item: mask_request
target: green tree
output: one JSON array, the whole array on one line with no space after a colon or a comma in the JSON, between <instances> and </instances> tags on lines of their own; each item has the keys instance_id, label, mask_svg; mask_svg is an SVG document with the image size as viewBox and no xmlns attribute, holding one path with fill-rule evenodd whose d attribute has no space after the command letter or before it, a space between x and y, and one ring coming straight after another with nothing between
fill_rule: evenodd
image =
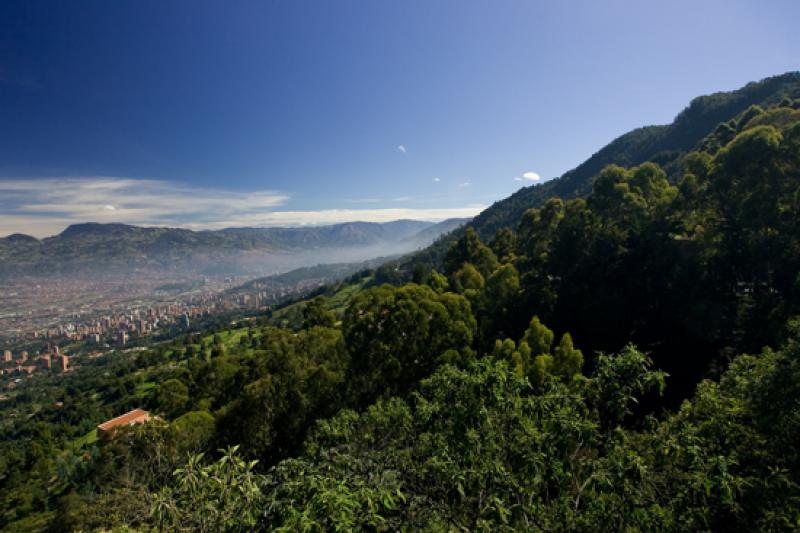
<instances>
[{"instance_id":1,"label":"green tree","mask_svg":"<svg viewBox=\"0 0 800 533\"><path fill-rule=\"evenodd\" d=\"M343 331L351 359L347 381L357 405L364 405L383 394L393 394L403 391L431 372L444 360L452 362L454 352L464 361L472 357L472 344L476 329L476 321L472 314L469 302L462 296L451 293L438 293L427 286L409 284L399 288L384 285L358 293L346 311L343 322Z\"/></svg>"},{"instance_id":2,"label":"green tree","mask_svg":"<svg viewBox=\"0 0 800 533\"><path fill-rule=\"evenodd\" d=\"M336 322L336 317L334 313L328 309L328 303L326 298L321 296L315 298L306 304L303 310L303 328L308 329L315 326L333 328Z\"/></svg>"},{"instance_id":3,"label":"green tree","mask_svg":"<svg viewBox=\"0 0 800 533\"><path fill-rule=\"evenodd\" d=\"M151 515L156 526L161 530L188 530L201 532L236 531L251 531L257 527L263 497L259 477L254 471L257 461L246 462L237 452L238 446L225 450L222 459L204 466L202 454L191 457L188 463L174 472L174 484L160 491L153 500Z\"/></svg>"},{"instance_id":4,"label":"green tree","mask_svg":"<svg viewBox=\"0 0 800 533\"><path fill-rule=\"evenodd\" d=\"M511 310L519 295L520 287L519 275L516 269L513 265L508 264L500 267L492 273L486 282L485 291L489 306L489 312L499 315L507 315Z\"/></svg>"},{"instance_id":5,"label":"green tree","mask_svg":"<svg viewBox=\"0 0 800 533\"><path fill-rule=\"evenodd\" d=\"M215 422L213 415L206 411L190 411L180 416L172 422L171 427L178 450L182 455L188 453L196 453L204 451L214 436Z\"/></svg>"},{"instance_id":6,"label":"green tree","mask_svg":"<svg viewBox=\"0 0 800 533\"><path fill-rule=\"evenodd\" d=\"M171 418L178 416L185 411L189 401L189 389L184 383L177 379L172 378L166 381L159 386L156 400L159 411Z\"/></svg>"},{"instance_id":7,"label":"green tree","mask_svg":"<svg viewBox=\"0 0 800 533\"><path fill-rule=\"evenodd\" d=\"M467 291L472 291L471 294L478 295L483 289L485 285L485 281L483 276L470 262L465 262L455 273L453 277L453 284L456 290L461 293L467 293Z\"/></svg>"},{"instance_id":8,"label":"green tree","mask_svg":"<svg viewBox=\"0 0 800 533\"><path fill-rule=\"evenodd\" d=\"M473 228L468 227L463 235L451 248L447 253L444 262L446 272L452 274L459 270L466 263L471 263L480 273L485 278L489 276L495 269L498 263L497 258L490 248L482 243L478 235Z\"/></svg>"},{"instance_id":9,"label":"green tree","mask_svg":"<svg viewBox=\"0 0 800 533\"><path fill-rule=\"evenodd\" d=\"M564 380L571 380L573 376L579 373L583 364L583 355L581 351L573 346L572 338L569 333L564 333L558 345L554 350L552 362L552 373Z\"/></svg>"},{"instance_id":10,"label":"green tree","mask_svg":"<svg viewBox=\"0 0 800 533\"><path fill-rule=\"evenodd\" d=\"M431 271L428 283L436 292L441 293L446 292L449 287L449 283L447 277L435 271Z\"/></svg>"},{"instance_id":11,"label":"green tree","mask_svg":"<svg viewBox=\"0 0 800 533\"><path fill-rule=\"evenodd\" d=\"M541 323L539 316L534 316L531 320L529 325L521 341L525 343L531 348L532 355L536 356L550 353L554 338L554 332Z\"/></svg>"},{"instance_id":12,"label":"green tree","mask_svg":"<svg viewBox=\"0 0 800 533\"><path fill-rule=\"evenodd\" d=\"M514 252L516 248L516 234L509 228L500 228L495 234L489 244L490 248L501 263L512 263L515 257Z\"/></svg>"},{"instance_id":13,"label":"green tree","mask_svg":"<svg viewBox=\"0 0 800 533\"><path fill-rule=\"evenodd\" d=\"M341 330L330 328L314 327L294 334L290 331L272 328L264 331L265 352L249 362L256 366L250 370L252 379L232 400L220 409L217 426L220 430L217 434L221 444L239 443L248 457L258 457L265 465L271 465L295 452L302 442L309 428L318 418L332 415L338 410L344 398L343 390L348 359Z\"/></svg>"},{"instance_id":14,"label":"green tree","mask_svg":"<svg viewBox=\"0 0 800 533\"><path fill-rule=\"evenodd\" d=\"M480 360L463 369L445 365L422 383L417 394L408 399L381 400L360 415L348 410L321 424L307 444L305 456L284 462L271 474L265 490L269 504L268 519L273 526L288 530L387 529L439 529L500 531L541 530L660 530L669 524L669 517L656 503L655 480L648 478L636 463L644 459L628 442L621 427L602 433L581 385L577 387L550 380L539 394L533 394L526 380L515 375L504 361ZM649 382L647 367L636 379Z\"/></svg>"}]
</instances>

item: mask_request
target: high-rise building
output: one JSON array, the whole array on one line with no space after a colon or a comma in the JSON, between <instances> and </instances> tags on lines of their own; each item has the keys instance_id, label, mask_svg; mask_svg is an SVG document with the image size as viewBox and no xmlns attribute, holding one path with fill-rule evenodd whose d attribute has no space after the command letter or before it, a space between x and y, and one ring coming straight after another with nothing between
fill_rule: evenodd
<instances>
[{"instance_id":1,"label":"high-rise building","mask_svg":"<svg viewBox=\"0 0 800 533\"><path fill-rule=\"evenodd\" d=\"M66 372L68 368L69 359L68 356L61 354L56 357L56 362L58 367L61 372Z\"/></svg>"},{"instance_id":2,"label":"high-rise building","mask_svg":"<svg viewBox=\"0 0 800 533\"><path fill-rule=\"evenodd\" d=\"M13 358L13 356L11 350L4 350L3 357L3 361L6 362L11 362Z\"/></svg>"}]
</instances>

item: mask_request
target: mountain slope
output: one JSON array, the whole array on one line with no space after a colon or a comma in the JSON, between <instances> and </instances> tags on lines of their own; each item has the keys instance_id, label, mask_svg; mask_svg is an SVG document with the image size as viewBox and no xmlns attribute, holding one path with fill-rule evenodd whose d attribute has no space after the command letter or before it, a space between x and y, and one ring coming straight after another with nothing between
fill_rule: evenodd
<instances>
[{"instance_id":1,"label":"mountain slope","mask_svg":"<svg viewBox=\"0 0 800 533\"><path fill-rule=\"evenodd\" d=\"M255 244L282 249L291 249L315 247L357 246L399 241L435 225L429 222L410 220L398 220L385 223L361 222L351 222L325 226L277 228L230 228L215 232L202 232L211 235L222 233L229 237L234 237L239 240L249 240Z\"/></svg>"},{"instance_id":2,"label":"mountain slope","mask_svg":"<svg viewBox=\"0 0 800 533\"><path fill-rule=\"evenodd\" d=\"M188 271L240 272L261 270L269 271L300 266L292 257L303 255L302 265L341 260L362 260L387 254L407 252L430 243L436 238L464 221L446 221L438 223L410 220L398 220L386 223L354 222L333 225L290 228L232 228L216 231L194 231L186 229L91 223L71 225L58 235L40 240L17 234L0 239L0 275L39 275L84 273L115 269L184 269ZM331 250L348 251L340 260ZM310 257L319 252L319 258Z\"/></svg>"},{"instance_id":3,"label":"mountain slope","mask_svg":"<svg viewBox=\"0 0 800 533\"><path fill-rule=\"evenodd\" d=\"M445 220L427 228L423 229L417 233L404 240L420 246L428 245L441 236L446 235L468 222L472 219L464 218L454 218Z\"/></svg>"},{"instance_id":4,"label":"mountain slope","mask_svg":"<svg viewBox=\"0 0 800 533\"><path fill-rule=\"evenodd\" d=\"M522 188L505 199L496 202L474 218L469 225L487 243L500 228L515 228L524 212L531 207L540 207L551 197L572 198L586 196L591 190L593 178L607 165L614 164L627 167L650 161L659 164L673 181L680 169L680 161L688 152L701 146L705 138L712 134L718 126L730 122L753 106L765 107L776 104L785 98L800 99L800 72L791 72L750 83L737 90L700 96L692 100L688 107L679 113L671 124L640 127L618 137L578 166L559 177L543 183ZM439 268L448 248L464 232L464 227L440 239L403 262L403 270L409 273L417 263Z\"/></svg>"},{"instance_id":5,"label":"mountain slope","mask_svg":"<svg viewBox=\"0 0 800 533\"><path fill-rule=\"evenodd\" d=\"M716 93L695 98L669 125L649 126L635 129L615 139L577 167L558 178L542 184L523 188L507 198L496 203L477 216L471 224L483 239L489 239L500 227L514 227L526 209L541 205L552 196L571 198L586 195L591 189L592 178L608 165L632 166L648 161L659 163L672 177L677 173L680 160L686 153L694 148L721 123L732 120L753 105L766 106L780 102L784 98L800 98L800 72L793 72L750 83L735 91Z\"/></svg>"}]
</instances>

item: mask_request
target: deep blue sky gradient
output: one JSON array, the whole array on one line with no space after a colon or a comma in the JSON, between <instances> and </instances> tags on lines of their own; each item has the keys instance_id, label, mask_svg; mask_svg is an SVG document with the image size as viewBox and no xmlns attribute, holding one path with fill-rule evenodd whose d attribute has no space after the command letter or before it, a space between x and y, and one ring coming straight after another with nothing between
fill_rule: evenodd
<instances>
[{"instance_id":1,"label":"deep blue sky gradient","mask_svg":"<svg viewBox=\"0 0 800 533\"><path fill-rule=\"evenodd\" d=\"M287 194L290 209L413 207L449 207L490 203L511 193L522 184L512 178L530 170L550 179L572 168L615 137L639 125L667 123L696 95L737 88L750 81L800 68L800 1L593 1L571 2L422 0L418 1L98 1L9 1L0 3L0 179L102 176L154 179L235 191L272 190Z\"/></svg>"}]
</instances>

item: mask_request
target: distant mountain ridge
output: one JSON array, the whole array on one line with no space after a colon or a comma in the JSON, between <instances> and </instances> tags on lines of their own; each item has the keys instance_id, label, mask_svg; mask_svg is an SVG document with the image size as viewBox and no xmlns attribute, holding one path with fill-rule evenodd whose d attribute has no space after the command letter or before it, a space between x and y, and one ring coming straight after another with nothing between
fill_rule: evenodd
<instances>
[{"instance_id":1,"label":"distant mountain ridge","mask_svg":"<svg viewBox=\"0 0 800 533\"><path fill-rule=\"evenodd\" d=\"M326 226L288 227L268 228L229 228L220 231L228 235L255 236L269 240L273 244L280 247L290 248L300 246L308 246L325 247L333 245L359 245L374 244L380 242L393 242L412 237L422 231L437 225L429 222L410 220L398 220L385 223L361 222L344 223Z\"/></svg>"},{"instance_id":2,"label":"distant mountain ridge","mask_svg":"<svg viewBox=\"0 0 800 533\"><path fill-rule=\"evenodd\" d=\"M498 229L516 226L527 208L539 207L552 197L568 199L587 195L591 190L593 178L606 166L612 164L628 167L650 161L659 164L674 182L679 172L681 159L690 151L696 148L721 125L731 121L755 105L765 107L779 103L784 98L800 99L800 72L791 72L749 83L740 89L696 97L670 124L640 127L616 138L578 166L559 177L543 183L525 187L492 205L475 217L470 223L484 241L490 240ZM410 259L407 263L422 262L435 266L440 262L451 242L459 236L459 231L450 235Z\"/></svg>"},{"instance_id":3,"label":"distant mountain ridge","mask_svg":"<svg viewBox=\"0 0 800 533\"><path fill-rule=\"evenodd\" d=\"M779 103L784 98L800 98L800 72L792 72L749 83L740 89L727 92L719 92L694 98L686 108L678 114L671 124L641 127L624 134L612 141L574 169L567 172L560 177L539 185L529 186L496 203L478 215L471 224L483 238L490 238L497 229L515 225L527 208L541 206L549 197L571 198L586 195L591 189L592 180L606 165L613 164L628 167L651 161L660 164L673 178L679 170L680 161L684 155L699 145L719 124L730 121L753 105L767 106Z\"/></svg>"},{"instance_id":4,"label":"distant mountain ridge","mask_svg":"<svg viewBox=\"0 0 800 533\"><path fill-rule=\"evenodd\" d=\"M438 223L410 220L398 220L385 223L351 222L332 225L285 228L230 228L212 231L195 231L181 228L143 227L124 224L85 223L72 225L57 235L40 240L26 235L16 234L0 239L0 275L28 275L73 274L113 268L202 270L213 266L215 271L258 270L258 260L266 258L281 259L274 267L293 266L290 256L328 250L356 250L354 257L365 259L356 252L361 249L367 254L375 247L375 255L405 252L427 245L443 233L463 223L467 219L453 219Z\"/></svg>"},{"instance_id":5,"label":"distant mountain ridge","mask_svg":"<svg viewBox=\"0 0 800 533\"><path fill-rule=\"evenodd\" d=\"M446 235L459 227L464 225L472 219L462 218L454 218L452 219L448 219L423 229L411 236L405 238L406 241L411 241L417 245L419 245L423 242L431 243L441 236Z\"/></svg>"}]
</instances>

